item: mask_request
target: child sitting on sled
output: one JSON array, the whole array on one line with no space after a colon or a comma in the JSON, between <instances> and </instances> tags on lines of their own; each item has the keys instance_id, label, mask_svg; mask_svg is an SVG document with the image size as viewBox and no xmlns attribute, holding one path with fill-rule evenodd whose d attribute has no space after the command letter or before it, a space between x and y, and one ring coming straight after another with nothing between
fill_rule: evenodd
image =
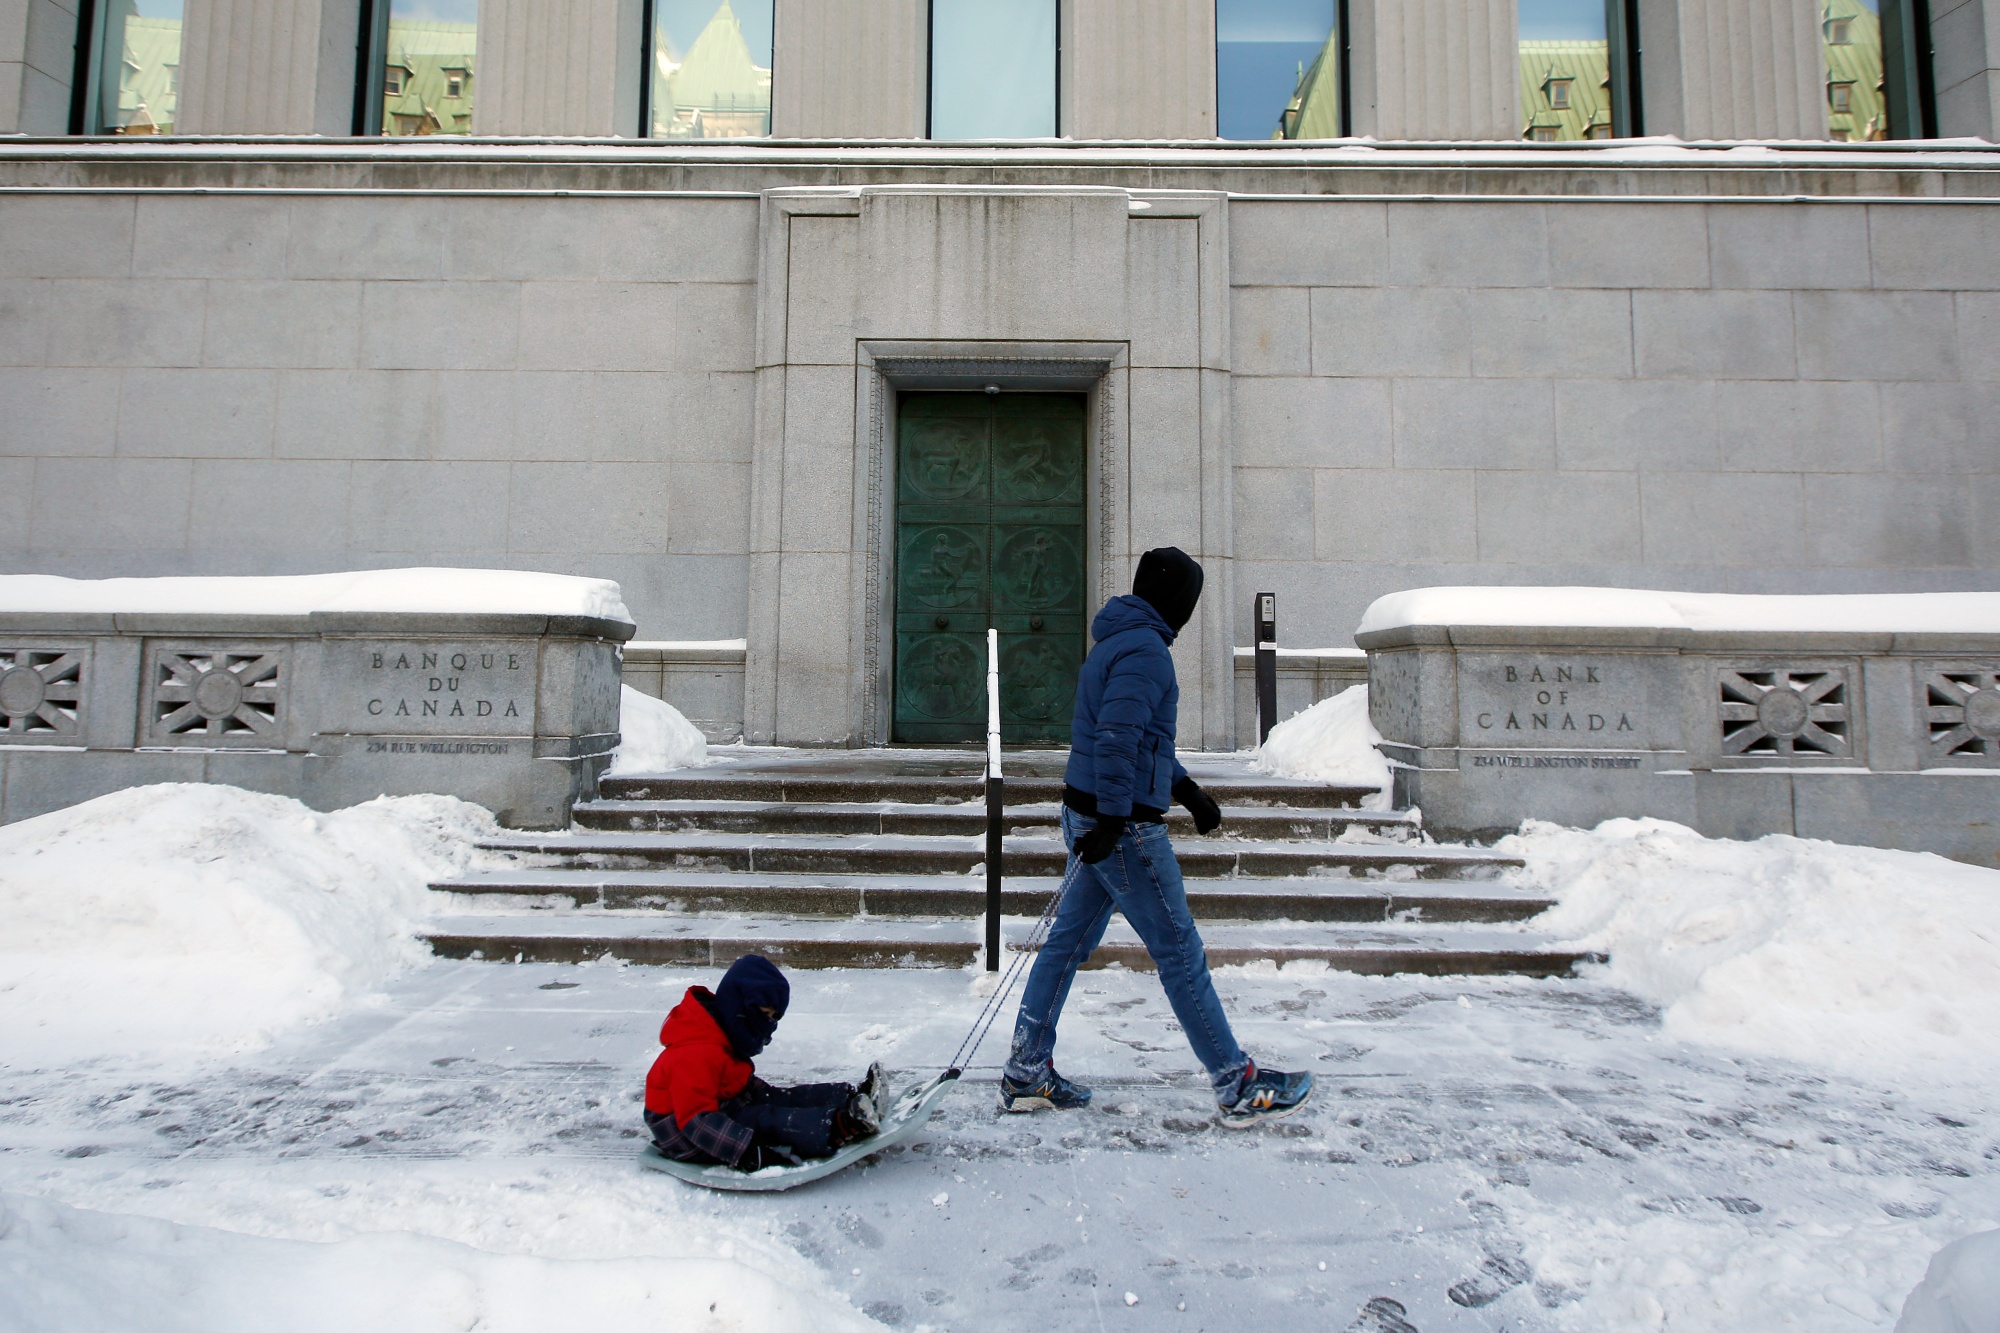
<instances>
[{"instance_id":1,"label":"child sitting on sled","mask_svg":"<svg viewBox=\"0 0 2000 1333\"><path fill-rule=\"evenodd\" d=\"M687 1162L718 1162L746 1171L829 1156L844 1146L879 1132L884 1093L881 1065L872 1064L862 1084L828 1083L777 1088L756 1077L751 1059L766 1047L789 1003L789 984L777 967L761 955L745 955L732 964L714 991L694 985L666 1018L659 1039L665 1048L647 1075L644 1118L660 1150L669 1157Z\"/></svg>"}]
</instances>

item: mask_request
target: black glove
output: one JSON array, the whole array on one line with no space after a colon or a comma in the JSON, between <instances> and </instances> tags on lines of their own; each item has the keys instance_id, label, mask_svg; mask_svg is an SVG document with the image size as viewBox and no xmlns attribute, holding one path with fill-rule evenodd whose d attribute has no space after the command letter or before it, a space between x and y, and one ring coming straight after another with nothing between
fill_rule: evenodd
<instances>
[{"instance_id":1,"label":"black glove","mask_svg":"<svg viewBox=\"0 0 2000 1333\"><path fill-rule=\"evenodd\" d=\"M1192 817L1198 834L1206 835L1217 829L1222 821L1222 813L1216 802L1190 777L1184 776L1173 785L1171 792L1173 799L1186 808Z\"/></svg>"},{"instance_id":2,"label":"black glove","mask_svg":"<svg viewBox=\"0 0 2000 1333\"><path fill-rule=\"evenodd\" d=\"M1119 816L1098 815L1094 826L1075 841L1075 851L1080 861L1086 864L1095 864L1104 860L1112 853L1128 822L1127 817Z\"/></svg>"}]
</instances>

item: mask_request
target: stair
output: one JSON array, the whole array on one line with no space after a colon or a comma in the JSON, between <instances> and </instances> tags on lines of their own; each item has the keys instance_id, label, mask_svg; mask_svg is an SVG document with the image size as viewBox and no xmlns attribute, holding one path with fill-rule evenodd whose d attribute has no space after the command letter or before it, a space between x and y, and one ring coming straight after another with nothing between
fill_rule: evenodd
<instances>
[{"instance_id":1,"label":"stair","mask_svg":"<svg viewBox=\"0 0 2000 1333\"><path fill-rule=\"evenodd\" d=\"M510 866L432 884L460 910L437 921L427 938L439 956L530 961L584 961L608 956L633 962L715 967L753 950L791 967L965 967L977 961L983 942L985 826L981 755L948 750L824 752L728 747L708 769L604 781L601 799L576 806L574 829L556 834L507 834L480 844L511 856ZM1183 811L1168 822L1212 963L1319 959L1342 971L1564 975L1580 960L1521 925L1550 904L1501 877L1520 862L1485 848L1426 844L1412 812L1362 809L1370 790L1293 782L1253 774L1239 756L1198 756L1189 766L1226 812L1218 835L1198 838ZM1058 829L1061 753L1009 754L1005 804L1003 939L1017 948L1059 885L1066 861ZM1117 917L1091 964L1151 967L1142 944Z\"/></svg>"}]
</instances>

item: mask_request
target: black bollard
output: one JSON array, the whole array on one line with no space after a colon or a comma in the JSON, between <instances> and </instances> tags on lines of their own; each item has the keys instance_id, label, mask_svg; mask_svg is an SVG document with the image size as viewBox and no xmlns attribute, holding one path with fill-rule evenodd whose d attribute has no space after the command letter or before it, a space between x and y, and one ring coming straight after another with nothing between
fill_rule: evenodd
<instances>
[{"instance_id":1,"label":"black bollard","mask_svg":"<svg viewBox=\"0 0 2000 1333\"><path fill-rule=\"evenodd\" d=\"M1258 593L1255 600L1255 684L1258 725L1258 740L1260 745L1266 740L1276 720L1276 650L1275 593Z\"/></svg>"}]
</instances>

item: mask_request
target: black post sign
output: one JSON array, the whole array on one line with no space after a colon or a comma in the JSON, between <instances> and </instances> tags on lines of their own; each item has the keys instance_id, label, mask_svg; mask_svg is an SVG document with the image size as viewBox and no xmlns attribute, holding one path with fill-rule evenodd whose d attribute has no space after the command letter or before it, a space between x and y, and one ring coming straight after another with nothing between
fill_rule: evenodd
<instances>
[{"instance_id":1,"label":"black post sign","mask_svg":"<svg viewBox=\"0 0 2000 1333\"><path fill-rule=\"evenodd\" d=\"M1276 720L1276 646L1275 593L1258 593L1255 599L1255 682L1259 745L1266 740Z\"/></svg>"}]
</instances>

